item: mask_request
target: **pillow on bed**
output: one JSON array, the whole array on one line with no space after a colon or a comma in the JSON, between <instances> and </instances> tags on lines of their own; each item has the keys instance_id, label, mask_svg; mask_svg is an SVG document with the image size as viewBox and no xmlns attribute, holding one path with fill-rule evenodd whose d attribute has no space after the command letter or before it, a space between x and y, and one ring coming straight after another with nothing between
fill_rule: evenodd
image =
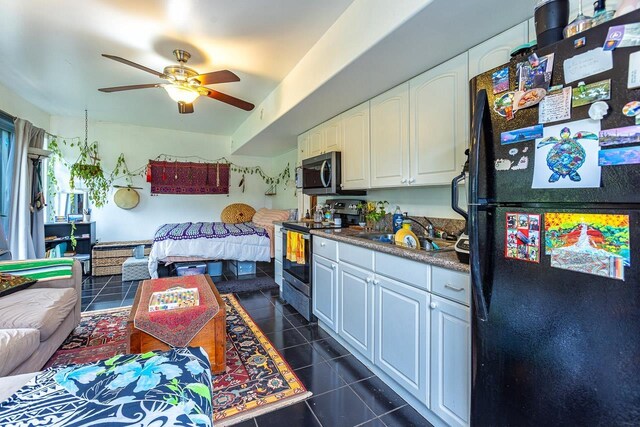
<instances>
[{"instance_id":1,"label":"pillow on bed","mask_svg":"<svg viewBox=\"0 0 640 427\"><path fill-rule=\"evenodd\" d=\"M289 211L285 210L281 210L261 208L255 214L252 221L257 224L271 224L276 221L284 221L288 220L289 216Z\"/></svg>"},{"instance_id":2,"label":"pillow on bed","mask_svg":"<svg viewBox=\"0 0 640 427\"><path fill-rule=\"evenodd\" d=\"M250 222L256 213L255 209L248 205L241 203L235 203L228 206L222 211L221 216L221 221L225 223L232 224L242 223L246 222Z\"/></svg>"}]
</instances>

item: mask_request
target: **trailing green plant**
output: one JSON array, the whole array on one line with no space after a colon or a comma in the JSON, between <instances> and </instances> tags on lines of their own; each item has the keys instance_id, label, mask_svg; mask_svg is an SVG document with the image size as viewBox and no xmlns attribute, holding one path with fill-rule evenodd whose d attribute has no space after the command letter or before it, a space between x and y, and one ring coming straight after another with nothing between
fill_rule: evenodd
<instances>
[{"instance_id":1,"label":"trailing green plant","mask_svg":"<svg viewBox=\"0 0 640 427\"><path fill-rule=\"evenodd\" d=\"M386 206L389 204L388 201L370 201L366 202L357 204L360 211L368 221L377 222L386 216Z\"/></svg>"}]
</instances>

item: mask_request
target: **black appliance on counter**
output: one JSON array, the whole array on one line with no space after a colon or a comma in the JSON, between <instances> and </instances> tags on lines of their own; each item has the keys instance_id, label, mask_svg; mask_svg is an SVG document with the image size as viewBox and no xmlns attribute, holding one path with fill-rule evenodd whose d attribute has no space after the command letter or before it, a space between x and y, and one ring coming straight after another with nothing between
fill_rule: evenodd
<instances>
[{"instance_id":1,"label":"black appliance on counter","mask_svg":"<svg viewBox=\"0 0 640 427\"><path fill-rule=\"evenodd\" d=\"M468 182L469 168L469 159L468 161L469 150L468 149L464 152L467 156L467 160L464 165L461 173L452 180L452 190L451 194L452 199L451 203L452 209L463 217L465 221L465 226L464 230L455 243L454 248L457 256L460 261L466 264L469 264L469 258L470 248L468 230L468 213L459 206L459 187L462 182Z\"/></svg>"},{"instance_id":2,"label":"black appliance on counter","mask_svg":"<svg viewBox=\"0 0 640 427\"><path fill-rule=\"evenodd\" d=\"M302 183L303 193L309 195L365 195L367 191L355 190L342 190L341 179L341 153L334 151L306 159L302 161Z\"/></svg>"},{"instance_id":3,"label":"black appliance on counter","mask_svg":"<svg viewBox=\"0 0 640 427\"><path fill-rule=\"evenodd\" d=\"M282 257L283 273L283 286L282 295L283 299L297 310L307 321L312 321L314 317L312 313L312 251L313 245L310 230L337 229L359 223L359 211L357 207L363 200L341 199L325 201L334 212L334 216L341 218L342 222L340 226L330 223L296 222L284 222L282 231L283 237L283 253ZM305 258L303 262L292 261L287 258L287 234L292 231L303 235Z\"/></svg>"},{"instance_id":4,"label":"black appliance on counter","mask_svg":"<svg viewBox=\"0 0 640 427\"><path fill-rule=\"evenodd\" d=\"M493 95L492 73L508 65L512 89L516 81L516 64L524 58L482 74L471 81L473 111L470 155L469 214L470 261L473 297L472 338L472 381L470 425L475 426L612 425L640 425L640 260L637 256L640 238L640 164L601 166L600 188L555 188L533 189L535 162L546 160L534 158L542 139L501 145L501 133L538 124L539 106L518 110L513 120L508 121L494 110L494 100L504 94ZM546 219L558 218L557 213L577 213L578 217L592 213L628 215L630 264L623 267L624 280L612 278L613 270L599 276L575 271L576 265L583 269L591 264L582 260L571 266L557 256L570 252L545 251L545 239L557 238L557 231L545 233ZM613 69L585 78L586 84L611 78L609 113L599 122L602 130L635 125L634 118L621 114L626 103L640 99L639 90L627 90L629 55L640 47L626 47L613 50ZM539 58L554 52L554 68L551 83L577 86L578 82L564 83L563 64L566 59L603 46L610 26L640 22L640 13L636 11L535 52ZM508 228L520 227L508 213L529 214L530 231L539 228L539 260L533 263L507 256L509 247ZM587 252L589 246L597 247L598 229L579 225L574 229L578 242L565 245L577 256ZM571 119L544 124L545 128L588 118L589 105L571 108ZM528 168L496 167L507 159L518 159L524 150L529 159ZM586 46L576 50L574 40L586 38ZM509 153L514 147L521 151L517 157ZM550 169L544 180L556 178ZM582 237L588 244L578 246ZM571 135L584 129L571 129ZM569 182L571 176L559 177Z\"/></svg>"}]
</instances>

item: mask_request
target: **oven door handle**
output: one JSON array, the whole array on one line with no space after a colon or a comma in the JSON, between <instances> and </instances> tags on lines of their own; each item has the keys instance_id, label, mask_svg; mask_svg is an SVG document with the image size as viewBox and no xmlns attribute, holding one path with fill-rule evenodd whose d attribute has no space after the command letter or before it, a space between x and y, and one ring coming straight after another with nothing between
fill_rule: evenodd
<instances>
[{"instance_id":1,"label":"oven door handle","mask_svg":"<svg viewBox=\"0 0 640 427\"><path fill-rule=\"evenodd\" d=\"M302 234L304 240L308 240L310 239L310 235L308 234L302 233L298 233L301 234ZM282 230L282 233L283 235L288 233L288 231L284 230Z\"/></svg>"}]
</instances>

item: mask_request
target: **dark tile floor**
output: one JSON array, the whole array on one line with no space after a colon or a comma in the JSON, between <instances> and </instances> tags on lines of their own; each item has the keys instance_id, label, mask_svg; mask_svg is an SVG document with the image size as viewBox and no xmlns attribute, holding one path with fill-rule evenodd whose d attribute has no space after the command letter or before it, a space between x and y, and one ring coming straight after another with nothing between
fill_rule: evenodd
<instances>
[{"instance_id":1,"label":"dark tile floor","mask_svg":"<svg viewBox=\"0 0 640 427\"><path fill-rule=\"evenodd\" d=\"M309 323L289 305L279 297L278 290L236 294L239 301L293 369L302 382L313 395L309 399L237 424L238 427L303 426L346 427L361 426L372 427L384 426L393 427L428 426L432 425L336 341L314 323ZM138 286L138 282L122 282L119 275L101 278L86 278L83 284L83 311L131 305ZM273 264L259 262L256 275L268 275L273 277ZM226 279L233 278L225 273Z\"/></svg>"}]
</instances>

